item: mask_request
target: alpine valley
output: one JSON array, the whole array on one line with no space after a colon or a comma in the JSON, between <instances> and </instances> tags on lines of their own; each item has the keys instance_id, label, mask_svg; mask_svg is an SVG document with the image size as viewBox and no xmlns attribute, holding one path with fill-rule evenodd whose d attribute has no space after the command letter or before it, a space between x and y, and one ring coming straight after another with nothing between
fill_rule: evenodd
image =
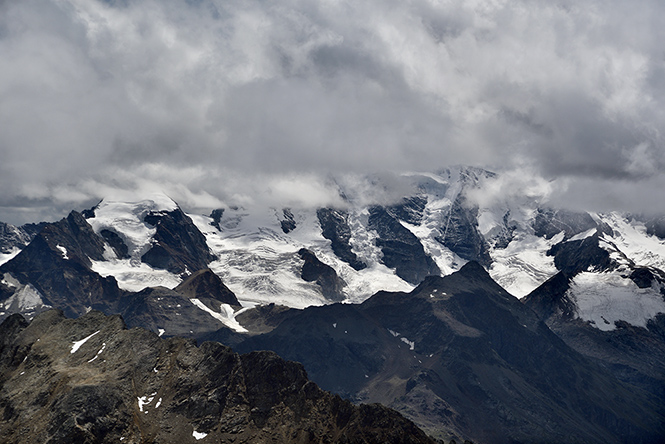
<instances>
[{"instance_id":1,"label":"alpine valley","mask_svg":"<svg viewBox=\"0 0 665 444\"><path fill-rule=\"evenodd\" d=\"M149 195L133 202L108 200L56 222L14 226L0 223L0 436L10 443L121 442L309 442L388 443L445 441L487 443L665 443L665 216L573 211L549 206L538 186L501 194L502 176L478 168L456 167L429 173L404 173L390 198L370 199L390 187L381 176L364 178L360 187L336 182L340 205L306 209L232 205L190 215L166 195Z\"/></svg>"}]
</instances>

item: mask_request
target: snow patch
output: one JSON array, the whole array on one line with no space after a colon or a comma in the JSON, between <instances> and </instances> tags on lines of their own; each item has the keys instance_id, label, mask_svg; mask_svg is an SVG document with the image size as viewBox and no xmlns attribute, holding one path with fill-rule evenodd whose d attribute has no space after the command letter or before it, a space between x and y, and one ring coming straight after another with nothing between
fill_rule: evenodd
<instances>
[{"instance_id":1,"label":"snow patch","mask_svg":"<svg viewBox=\"0 0 665 444\"><path fill-rule=\"evenodd\" d=\"M647 321L660 313L665 313L665 301L657 288L640 289L633 281L613 272L603 273L582 272L573 278L567 296L576 303L578 317L603 331L615 330L615 321L624 321L632 325L640 327L646 327Z\"/></svg>"},{"instance_id":2,"label":"snow patch","mask_svg":"<svg viewBox=\"0 0 665 444\"><path fill-rule=\"evenodd\" d=\"M92 359L88 360L88 363L90 363L94 361L94 360L98 358L98 356L102 353L106 346L106 343L103 343L102 347Z\"/></svg>"},{"instance_id":3,"label":"snow patch","mask_svg":"<svg viewBox=\"0 0 665 444\"><path fill-rule=\"evenodd\" d=\"M69 259L67 250L64 246L58 245L56 245L56 248L61 251L63 259L67 260Z\"/></svg>"},{"instance_id":4,"label":"snow patch","mask_svg":"<svg viewBox=\"0 0 665 444\"><path fill-rule=\"evenodd\" d=\"M172 289L181 283L182 279L177 275L171 273L166 270L156 269L145 263L129 259L113 259L105 261L95 261L91 260L92 266L92 270L104 277L113 276L121 289L134 292L140 291L148 287L154 287L161 286Z\"/></svg>"},{"instance_id":5,"label":"snow patch","mask_svg":"<svg viewBox=\"0 0 665 444\"><path fill-rule=\"evenodd\" d=\"M492 278L511 294L519 298L524 297L558 272L554 264L554 258L545 254L552 246L562 241L564 236L563 232L558 234L549 240L525 233L518 233L505 249L495 249L492 253L493 262L490 268L489 273Z\"/></svg>"},{"instance_id":6,"label":"snow patch","mask_svg":"<svg viewBox=\"0 0 665 444\"><path fill-rule=\"evenodd\" d=\"M596 234L597 230L596 228L592 228L582 233L580 233L570 238L568 241L571 241L582 240L592 236Z\"/></svg>"},{"instance_id":7,"label":"snow patch","mask_svg":"<svg viewBox=\"0 0 665 444\"><path fill-rule=\"evenodd\" d=\"M99 330L79 341L74 341L70 352L72 354L76 352L81 346L91 338L100 332Z\"/></svg>"},{"instance_id":8,"label":"snow patch","mask_svg":"<svg viewBox=\"0 0 665 444\"><path fill-rule=\"evenodd\" d=\"M153 400L155 395L156 395L156 392L152 394L140 397L137 398L139 408L140 412L149 413L148 412L147 410L144 412L143 408L145 405L149 405ZM160 401L161 403L161 399L160 397Z\"/></svg>"},{"instance_id":9,"label":"snow patch","mask_svg":"<svg viewBox=\"0 0 665 444\"><path fill-rule=\"evenodd\" d=\"M207 435L207 433L205 433L193 431L193 436L196 440L200 440L206 437Z\"/></svg>"},{"instance_id":10,"label":"snow patch","mask_svg":"<svg viewBox=\"0 0 665 444\"><path fill-rule=\"evenodd\" d=\"M239 322L235 320L235 316L233 308L228 304L220 304L220 312L213 311L197 298L191 298L190 301L197 307L206 312L225 325L237 332L248 332L245 328L241 326Z\"/></svg>"},{"instance_id":11,"label":"snow patch","mask_svg":"<svg viewBox=\"0 0 665 444\"><path fill-rule=\"evenodd\" d=\"M0 252L0 266L8 262L15 257L21 252L21 248L15 247L10 251L5 253L6 252Z\"/></svg>"},{"instance_id":12,"label":"snow patch","mask_svg":"<svg viewBox=\"0 0 665 444\"><path fill-rule=\"evenodd\" d=\"M415 348L415 342L413 341L408 340L406 337L401 337L400 340L410 346L410 350L414 350Z\"/></svg>"}]
</instances>

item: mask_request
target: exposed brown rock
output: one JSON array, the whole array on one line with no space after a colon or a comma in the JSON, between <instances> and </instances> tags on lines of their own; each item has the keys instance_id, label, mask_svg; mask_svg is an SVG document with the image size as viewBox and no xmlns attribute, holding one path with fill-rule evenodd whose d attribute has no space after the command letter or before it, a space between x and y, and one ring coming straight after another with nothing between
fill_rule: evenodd
<instances>
[{"instance_id":1,"label":"exposed brown rock","mask_svg":"<svg viewBox=\"0 0 665 444\"><path fill-rule=\"evenodd\" d=\"M120 316L107 316L94 311L78 319L67 319L61 312L53 310L40 315L28 325L19 314L9 317L0 327L0 435L5 443L72 443L175 443L426 443L433 442L411 422L392 410L378 405L355 406L337 396L324 391L309 381L301 364L283 360L271 352L255 352L241 356L219 343L206 342L197 347L194 341L178 338L164 340L141 328L126 329Z\"/></svg>"}]
</instances>

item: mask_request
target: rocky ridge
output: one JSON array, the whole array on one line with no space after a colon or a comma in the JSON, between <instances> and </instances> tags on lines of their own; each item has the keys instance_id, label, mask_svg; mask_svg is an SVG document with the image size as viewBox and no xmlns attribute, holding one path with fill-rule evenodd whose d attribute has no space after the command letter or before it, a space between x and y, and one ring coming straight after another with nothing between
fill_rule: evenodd
<instances>
[{"instance_id":1,"label":"rocky ridge","mask_svg":"<svg viewBox=\"0 0 665 444\"><path fill-rule=\"evenodd\" d=\"M280 443L429 443L434 442L412 423L393 411L379 405L356 405L323 391L311 382L300 364L284 361L272 352L257 352L241 355L218 343L206 342L197 347L194 341L180 338L161 340L154 333L138 328L126 329L121 318L93 311L77 319L66 319L61 312L53 310L39 315L30 324L18 314L8 318L0 326L0 434L6 443L67 442L104 443L189 442Z\"/></svg>"},{"instance_id":2,"label":"rocky ridge","mask_svg":"<svg viewBox=\"0 0 665 444\"><path fill-rule=\"evenodd\" d=\"M658 442L664 433L665 405L649 393L622 382L611 372L589 360L564 343L539 318L536 313L498 286L478 263L472 262L450 276L428 278L410 294L379 292L360 305L339 304L276 312L272 316L272 330L256 336L229 338L241 352L268 348L287 358L302 362L313 380L323 387L357 400L380 402L397 409L431 433L443 439L468 439L487 443L522 442Z\"/></svg>"}]
</instances>

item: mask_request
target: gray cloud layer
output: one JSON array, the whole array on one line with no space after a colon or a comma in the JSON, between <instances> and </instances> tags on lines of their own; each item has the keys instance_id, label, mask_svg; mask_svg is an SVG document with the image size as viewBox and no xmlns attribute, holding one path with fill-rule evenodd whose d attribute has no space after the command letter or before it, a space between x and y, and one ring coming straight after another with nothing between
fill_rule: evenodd
<instances>
[{"instance_id":1,"label":"gray cloud layer","mask_svg":"<svg viewBox=\"0 0 665 444\"><path fill-rule=\"evenodd\" d=\"M366 2L285 0L279 2L216 0L9 0L0 3L0 220L18 221L41 218L54 208L70 208L122 190L164 190L191 206L214 206L222 200L251 200L252 193L268 193L267 198L295 200L293 188L304 189L305 202L325 202L328 173L423 170L461 163L508 170L521 169L559 181L553 201L574 205L637 210L662 205L665 164L662 129L665 122L665 28L661 23L665 7L660 1L596 1L481 0L457 2L427 0Z\"/></svg>"}]
</instances>

